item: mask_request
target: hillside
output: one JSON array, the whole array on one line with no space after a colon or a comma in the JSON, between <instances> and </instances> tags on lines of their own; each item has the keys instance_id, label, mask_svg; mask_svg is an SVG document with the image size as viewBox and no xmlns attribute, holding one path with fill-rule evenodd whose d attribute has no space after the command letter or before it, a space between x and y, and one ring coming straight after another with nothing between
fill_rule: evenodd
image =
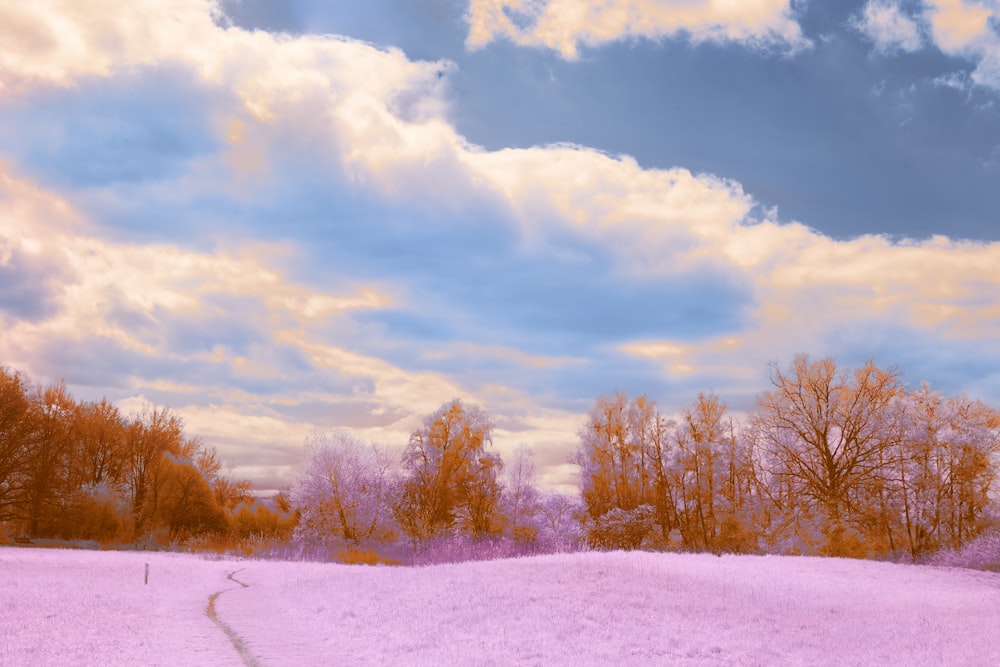
<instances>
[{"instance_id":1,"label":"hillside","mask_svg":"<svg viewBox=\"0 0 1000 667\"><path fill-rule=\"evenodd\" d=\"M989 664L1000 651L1000 576L991 573L835 559L628 553L590 553L412 568L366 567L311 563L218 560L176 554L67 551L1 548L0 557L0 664L210 664L214 665L427 664L667 664L690 665L820 664ZM210 600L221 626L206 615ZM150 564L149 584L143 584L145 562ZM246 647L243 658L229 636Z\"/></svg>"}]
</instances>

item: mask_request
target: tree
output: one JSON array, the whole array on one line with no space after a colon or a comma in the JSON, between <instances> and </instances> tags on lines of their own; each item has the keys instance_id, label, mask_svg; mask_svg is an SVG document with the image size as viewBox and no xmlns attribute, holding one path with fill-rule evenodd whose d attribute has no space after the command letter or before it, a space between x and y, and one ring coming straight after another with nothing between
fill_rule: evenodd
<instances>
[{"instance_id":1,"label":"tree","mask_svg":"<svg viewBox=\"0 0 1000 667\"><path fill-rule=\"evenodd\" d=\"M30 407L27 395L29 385L28 381L22 374L4 367L0 367L0 521L7 521L15 519L19 516L17 509L23 495L27 478L25 470L27 455L27 447L33 426L30 416Z\"/></svg>"},{"instance_id":2,"label":"tree","mask_svg":"<svg viewBox=\"0 0 1000 667\"><path fill-rule=\"evenodd\" d=\"M23 516L29 532L33 535L53 533L52 521L63 511L73 491L75 455L73 431L73 417L77 406L62 382L38 389L30 399L32 427L26 453L25 468L27 476L25 503Z\"/></svg>"},{"instance_id":3,"label":"tree","mask_svg":"<svg viewBox=\"0 0 1000 667\"><path fill-rule=\"evenodd\" d=\"M841 371L830 357L812 363L806 355L799 355L786 374L774 365L770 374L774 389L759 395L751 420L758 446L764 450L776 501L799 506L817 519L824 533L825 553L838 554L851 549L845 524L860 514L864 485L880 475L887 450L897 436L884 419L892 400L903 391L894 370L878 369L871 360L852 373Z\"/></svg>"},{"instance_id":4,"label":"tree","mask_svg":"<svg viewBox=\"0 0 1000 667\"><path fill-rule=\"evenodd\" d=\"M498 474L502 466L499 456L489 450L493 425L487 414L477 406L467 407L456 398L425 419L423 427L413 433L403 453L402 464L405 474L394 510L398 523L417 546L430 539L461 531L476 539L499 533L500 527L498 508L500 489Z\"/></svg>"},{"instance_id":5,"label":"tree","mask_svg":"<svg viewBox=\"0 0 1000 667\"><path fill-rule=\"evenodd\" d=\"M546 549L557 551L564 551L576 549L583 539L582 524L586 511L584 504L579 496L550 489L541 492L538 504L540 520L539 540Z\"/></svg>"},{"instance_id":6,"label":"tree","mask_svg":"<svg viewBox=\"0 0 1000 667\"><path fill-rule=\"evenodd\" d=\"M463 475L457 483L458 495L458 503L455 509L456 526L474 540L498 536L503 532L503 517L500 511L500 501L502 494L502 486L500 479L503 463L501 457L496 452L481 452L473 461L467 473Z\"/></svg>"},{"instance_id":7,"label":"tree","mask_svg":"<svg viewBox=\"0 0 1000 667\"><path fill-rule=\"evenodd\" d=\"M98 402L81 403L77 407L75 417L75 434L80 447L79 477L83 485L94 487L105 485L116 488L123 480L127 456L125 435L126 429L124 421L118 409L105 399Z\"/></svg>"},{"instance_id":8,"label":"tree","mask_svg":"<svg viewBox=\"0 0 1000 667\"><path fill-rule=\"evenodd\" d=\"M382 448L374 444L364 444L342 430L329 435L315 435L307 446L304 462L299 467L291 492L291 503L302 514L295 532L298 539L313 542L335 537L357 545L369 540L384 538L387 534L388 522L391 517L391 480L389 474L389 459Z\"/></svg>"},{"instance_id":9,"label":"tree","mask_svg":"<svg viewBox=\"0 0 1000 667\"><path fill-rule=\"evenodd\" d=\"M106 400L77 404L62 382L45 386L32 386L23 375L0 366L0 522L13 521L18 529L38 536L109 539L120 536L128 518L135 537L158 523L172 527L174 537L221 525L216 519L219 503L202 498L203 486L217 480L220 466L215 450L204 446L199 438L185 438L181 420L166 409L149 409L124 420L116 407ZM250 488L247 482L229 484L245 498Z\"/></svg>"},{"instance_id":10,"label":"tree","mask_svg":"<svg viewBox=\"0 0 1000 667\"><path fill-rule=\"evenodd\" d=\"M510 534L519 543L533 543L537 539L538 529L533 520L537 513L539 494L537 487L537 476L533 450L526 445L522 444L515 449L512 460L506 467L503 497L504 511L509 521Z\"/></svg>"},{"instance_id":11,"label":"tree","mask_svg":"<svg viewBox=\"0 0 1000 667\"><path fill-rule=\"evenodd\" d=\"M646 439L648 450L647 459L650 470L650 479L652 486L652 498L646 501L655 509L656 522L660 527L660 540L665 543L673 529L679 525L678 506L680 502L680 493L683 487L683 478L677 471L676 422L655 411L646 428L647 434Z\"/></svg>"},{"instance_id":12,"label":"tree","mask_svg":"<svg viewBox=\"0 0 1000 667\"><path fill-rule=\"evenodd\" d=\"M187 456L192 459L193 463L211 487L217 505L227 512L233 512L240 505L246 503L253 503L255 499L252 489L252 484L246 480L234 480L232 474L222 474L222 463L214 446L207 446L198 438L193 438L188 440L184 448L188 452Z\"/></svg>"},{"instance_id":13,"label":"tree","mask_svg":"<svg viewBox=\"0 0 1000 667\"><path fill-rule=\"evenodd\" d=\"M168 528L171 540L178 540L207 533L224 531L227 525L225 513L218 505L207 480L190 459L181 458L167 452L164 456L158 471L159 477L156 508L154 517Z\"/></svg>"},{"instance_id":14,"label":"tree","mask_svg":"<svg viewBox=\"0 0 1000 667\"><path fill-rule=\"evenodd\" d=\"M732 443L728 442L727 426L724 420L726 405L716 397L699 394L694 406L684 411L678 437L678 451L676 459L681 487L679 496L680 504L677 513L684 542L694 548L715 550L723 517L722 495L733 462L726 459L732 452Z\"/></svg>"},{"instance_id":15,"label":"tree","mask_svg":"<svg viewBox=\"0 0 1000 667\"><path fill-rule=\"evenodd\" d=\"M581 467L581 494L592 518L596 519L612 509L632 510L644 501L652 488L648 466L649 444L647 440L647 425L655 421L655 403L641 395L632 403L626 394L619 392L612 396L598 398L589 415L588 423L580 433L580 445L577 452L577 461Z\"/></svg>"},{"instance_id":16,"label":"tree","mask_svg":"<svg viewBox=\"0 0 1000 667\"><path fill-rule=\"evenodd\" d=\"M983 531L996 479L996 456L1000 451L1000 413L979 401L962 396L946 397L924 385L921 389L899 397L895 405L895 418L903 433L887 460L887 475L891 484L894 515L901 517L901 531L906 549L914 560L943 547L956 549Z\"/></svg>"},{"instance_id":17,"label":"tree","mask_svg":"<svg viewBox=\"0 0 1000 667\"><path fill-rule=\"evenodd\" d=\"M675 448L671 442L674 424L660 413L655 402L643 395L631 400L623 393L619 392L612 396L599 398L590 412L587 425L581 431L576 460L581 467L580 489L591 527L590 543L608 546L609 536L622 536L620 547L630 549L635 535L646 535L651 527L659 523L663 537L667 536L677 520L676 478L671 467ZM623 523L634 522L632 526L618 530Z\"/></svg>"},{"instance_id":18,"label":"tree","mask_svg":"<svg viewBox=\"0 0 1000 667\"><path fill-rule=\"evenodd\" d=\"M164 455L169 453L177 457L182 456L183 426L181 419L165 408L154 408L145 410L132 417L127 426L126 443L127 457L125 471L125 482L131 503L134 530L137 537L142 534L148 526L150 519L158 515L159 493L162 481L160 471Z\"/></svg>"}]
</instances>

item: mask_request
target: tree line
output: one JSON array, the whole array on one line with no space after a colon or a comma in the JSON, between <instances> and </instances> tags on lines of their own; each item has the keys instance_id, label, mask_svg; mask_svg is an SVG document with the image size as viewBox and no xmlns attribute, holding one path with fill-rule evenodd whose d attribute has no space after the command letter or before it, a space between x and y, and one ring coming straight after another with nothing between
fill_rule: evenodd
<instances>
[{"instance_id":1,"label":"tree line","mask_svg":"<svg viewBox=\"0 0 1000 667\"><path fill-rule=\"evenodd\" d=\"M578 494L540 489L532 449L522 444L505 463L493 446L494 422L483 409L453 399L425 418L396 457L382 444L362 442L344 431L312 436L291 486L267 503L253 497L250 484L224 476L215 450L184 434L182 420L167 409L148 409L125 416L109 402L75 402L62 384L35 386L17 372L0 367L0 526L21 534L69 539L181 541L202 536L289 538L292 545L336 551L351 548L388 552L429 553L443 545L462 544L494 554L611 548L921 558L941 549L957 549L1000 522L996 475L1000 448L1000 412L978 400L941 394L926 385L908 390L895 369L878 368L871 360L857 369L840 368L831 358L813 360L801 354L786 368L770 366L770 388L758 394L754 407L737 420L718 396L702 394L677 414L665 413L650 397L618 393L598 398L586 417L572 461L580 468Z\"/></svg>"},{"instance_id":2,"label":"tree line","mask_svg":"<svg viewBox=\"0 0 1000 667\"><path fill-rule=\"evenodd\" d=\"M831 358L814 361L799 355L787 370L771 367L771 389L758 395L755 407L741 423L726 417L726 407L717 397L702 395L677 420L666 417L644 396L630 401L623 393L598 400L580 437L581 492L586 504L592 543L617 546L678 541L682 547L695 550L794 553L882 557L904 553L915 559L942 548L959 548L997 520L996 489L997 456L1000 452L1000 412L965 396L944 396L926 386L908 392L893 369L880 369L871 361L854 370L839 369Z\"/></svg>"},{"instance_id":3,"label":"tree line","mask_svg":"<svg viewBox=\"0 0 1000 667\"><path fill-rule=\"evenodd\" d=\"M915 560L943 548L958 548L998 522L996 477L1000 440L1000 411L966 396L945 396L925 385L908 391L895 369L878 368L871 359L858 369L842 369L830 358L815 360L801 354L788 368L770 367L771 388L758 394L755 406L741 419L732 418L718 396L702 394L677 416L664 413L651 398L618 393L597 399L580 434L574 461L580 466L579 497L538 489L530 448L520 448L507 467L492 447L493 422L482 409L455 400L445 404L412 433L395 470L384 446L361 443L345 433L315 437L290 494L301 515L295 536L302 540L338 539L355 545L407 541L417 550L457 536L474 543L505 539L523 549L642 548L721 552L815 554L879 558L907 556Z\"/></svg>"},{"instance_id":4,"label":"tree line","mask_svg":"<svg viewBox=\"0 0 1000 667\"><path fill-rule=\"evenodd\" d=\"M109 401L77 402L61 383L37 387L21 373L0 366L0 527L15 534L43 538L113 542L179 542L195 536L281 532L282 512L254 502L250 482L224 475L216 450L185 434L182 420L166 408L150 408L125 416Z\"/></svg>"}]
</instances>

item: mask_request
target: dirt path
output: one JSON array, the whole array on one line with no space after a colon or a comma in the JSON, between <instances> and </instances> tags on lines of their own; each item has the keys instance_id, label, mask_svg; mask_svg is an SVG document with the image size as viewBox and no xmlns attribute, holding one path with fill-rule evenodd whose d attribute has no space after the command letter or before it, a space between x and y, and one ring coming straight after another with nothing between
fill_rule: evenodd
<instances>
[{"instance_id":1,"label":"dirt path","mask_svg":"<svg viewBox=\"0 0 1000 667\"><path fill-rule=\"evenodd\" d=\"M228 591L236 589L228 588L209 595L205 613L226 635L247 667L264 667L250 651L245 642L235 631L219 618L215 608L215 603L219 596ZM233 578L241 570L236 570L226 574L228 579L243 588L248 588L250 585Z\"/></svg>"}]
</instances>

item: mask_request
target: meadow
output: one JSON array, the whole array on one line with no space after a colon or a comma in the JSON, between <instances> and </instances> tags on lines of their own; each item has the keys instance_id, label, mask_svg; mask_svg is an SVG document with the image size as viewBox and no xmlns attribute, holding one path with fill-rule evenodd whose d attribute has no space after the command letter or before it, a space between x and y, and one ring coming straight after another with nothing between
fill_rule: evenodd
<instances>
[{"instance_id":1,"label":"meadow","mask_svg":"<svg viewBox=\"0 0 1000 667\"><path fill-rule=\"evenodd\" d=\"M617 552L592 552L414 567L395 567L209 558L199 555L152 552L112 552L0 547L0 665L443 665L624 665L633 664L706 665L989 665L1000 652L1000 575L989 572L830 558Z\"/></svg>"}]
</instances>

